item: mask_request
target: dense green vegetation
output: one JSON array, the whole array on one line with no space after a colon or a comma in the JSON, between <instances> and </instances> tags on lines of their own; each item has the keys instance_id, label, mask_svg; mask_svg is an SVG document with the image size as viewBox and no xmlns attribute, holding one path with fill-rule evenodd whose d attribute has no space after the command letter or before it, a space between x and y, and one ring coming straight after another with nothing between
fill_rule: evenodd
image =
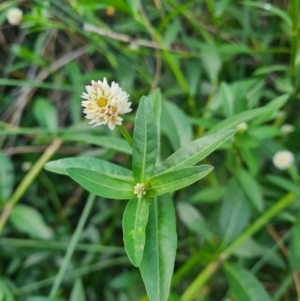
<instances>
[{"instance_id":1,"label":"dense green vegetation","mask_svg":"<svg viewBox=\"0 0 300 301\"><path fill-rule=\"evenodd\" d=\"M21 1L1 1L0 6L0 209L0 301L53 301L57 300L152 301L220 301L287 301L300 299L300 197L299 161L300 157L300 110L299 77L300 55L299 32L299 1L263 1L201 0L190 1L162 0L145 1L137 0L25 0ZM104 192L100 183L96 191L80 179L82 168L96 169L105 167L107 175L91 171L92 177L108 181L109 175L121 173L123 178L132 176L125 170L133 168L135 180L142 174L143 167L135 154L138 143L133 144L133 151L118 129L111 130L106 125L91 127L82 113L81 96L86 86L104 78L117 82L129 95L133 111L122 116L124 129L136 140L145 135L159 136L155 149L161 149L158 156L151 155L151 149L145 151L143 160L151 160L150 185L148 196L159 197L155 204L165 215L157 220L161 266L149 272L142 263L153 255L149 251L154 238L148 238L145 253L132 251L126 232L133 225L122 222L124 210L126 217L137 211L134 201L127 205L136 183L130 183L128 194ZM199 181L210 167L190 167L200 161L215 168ZM71 157L92 157L75 160L47 162ZM171 181L185 177L185 183L177 186ZM149 278L159 288L157 294L149 285ZM144 232L148 220L144 219L140 222ZM178 242L174 243L175 222ZM124 228L126 249L130 259L125 252L123 234ZM147 125L142 129L142 121L145 116ZM150 216L155 211L150 204ZM173 271L172 256L176 257ZM105 165L104 160L115 165ZM177 151L177 156L168 158Z\"/></svg>"}]
</instances>

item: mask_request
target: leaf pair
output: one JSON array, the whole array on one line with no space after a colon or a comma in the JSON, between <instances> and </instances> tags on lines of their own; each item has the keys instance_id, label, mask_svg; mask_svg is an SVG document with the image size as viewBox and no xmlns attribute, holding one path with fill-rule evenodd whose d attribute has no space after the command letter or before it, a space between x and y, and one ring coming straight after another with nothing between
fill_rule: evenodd
<instances>
[{"instance_id":1,"label":"leaf pair","mask_svg":"<svg viewBox=\"0 0 300 301\"><path fill-rule=\"evenodd\" d=\"M159 155L159 135L156 122L160 117L154 115L151 105L146 97L142 97L136 116L133 138L132 161L132 171L100 159L83 157L79 158L69 158L50 162L45 166L48 170L62 174L68 175L87 190L102 197L116 199L130 199L123 216L123 227L125 248L132 263L139 267L150 299L163 301L167 300L173 271L177 244L174 203L168 193L190 185L202 178L211 171L212 167L207 165L193 166L209 154L233 135L235 131L231 130L222 131L196 140L184 146L178 150L160 165L156 166ZM148 188L145 195L138 199L134 193L134 188L137 183L145 184ZM162 104L158 97L152 101L153 108ZM154 112L159 113L159 109Z\"/></svg>"}]
</instances>

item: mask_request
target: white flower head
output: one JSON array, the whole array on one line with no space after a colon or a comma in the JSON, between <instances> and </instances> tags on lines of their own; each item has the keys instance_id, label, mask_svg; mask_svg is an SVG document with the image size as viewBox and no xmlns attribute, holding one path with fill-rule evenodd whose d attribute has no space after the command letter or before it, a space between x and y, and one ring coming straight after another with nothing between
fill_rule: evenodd
<instances>
[{"instance_id":1,"label":"white flower head","mask_svg":"<svg viewBox=\"0 0 300 301\"><path fill-rule=\"evenodd\" d=\"M10 8L7 12L6 17L8 21L11 25L17 25L21 22L23 13L23 11L18 8Z\"/></svg>"},{"instance_id":2,"label":"white flower head","mask_svg":"<svg viewBox=\"0 0 300 301\"><path fill-rule=\"evenodd\" d=\"M245 132L248 128L248 124L246 122L243 122L239 123L236 127L236 128L238 131L239 132Z\"/></svg>"},{"instance_id":3,"label":"white flower head","mask_svg":"<svg viewBox=\"0 0 300 301\"><path fill-rule=\"evenodd\" d=\"M144 184L138 183L137 183L134 188L134 194L135 194L139 197L137 198L141 198L144 195L146 194L146 188Z\"/></svg>"},{"instance_id":4,"label":"white flower head","mask_svg":"<svg viewBox=\"0 0 300 301\"><path fill-rule=\"evenodd\" d=\"M92 81L91 85L86 86L87 93L82 93L82 99L83 97L82 105L84 108L83 112L86 114L86 118L92 121L88 122L94 126L108 124L108 126L112 131L115 127L115 125L121 125L123 119L118 115L121 115L129 112L133 109L130 108L131 102L128 102L129 95L124 91L120 87L118 83L113 82L109 85L105 77L102 81Z\"/></svg>"},{"instance_id":5,"label":"white flower head","mask_svg":"<svg viewBox=\"0 0 300 301\"><path fill-rule=\"evenodd\" d=\"M294 132L295 128L293 125L289 124L285 124L283 125L282 125L280 129L283 134L288 134Z\"/></svg>"},{"instance_id":6,"label":"white flower head","mask_svg":"<svg viewBox=\"0 0 300 301\"><path fill-rule=\"evenodd\" d=\"M276 168L283 170L288 168L291 167L294 161L294 154L289 151L278 151L273 157L273 163Z\"/></svg>"},{"instance_id":7,"label":"white flower head","mask_svg":"<svg viewBox=\"0 0 300 301\"><path fill-rule=\"evenodd\" d=\"M270 10L272 7L272 5L268 3L265 3L264 6L265 11L266 10Z\"/></svg>"}]
</instances>

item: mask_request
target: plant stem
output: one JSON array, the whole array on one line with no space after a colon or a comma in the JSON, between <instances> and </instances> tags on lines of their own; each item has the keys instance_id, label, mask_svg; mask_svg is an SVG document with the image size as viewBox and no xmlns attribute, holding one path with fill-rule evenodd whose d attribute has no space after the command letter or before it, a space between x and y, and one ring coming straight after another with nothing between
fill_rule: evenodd
<instances>
[{"instance_id":1,"label":"plant stem","mask_svg":"<svg viewBox=\"0 0 300 301\"><path fill-rule=\"evenodd\" d=\"M21 198L31 184L39 173L43 167L46 162L48 161L61 145L61 139L55 139L49 147L48 147L43 154L33 166L27 174L14 192L10 199L5 205L2 211L0 218L0 233L1 233L7 221L14 206Z\"/></svg>"},{"instance_id":2,"label":"plant stem","mask_svg":"<svg viewBox=\"0 0 300 301\"><path fill-rule=\"evenodd\" d=\"M133 139L132 138L123 125L117 125L117 127L123 136L127 141L132 148L133 143Z\"/></svg>"},{"instance_id":3,"label":"plant stem","mask_svg":"<svg viewBox=\"0 0 300 301\"><path fill-rule=\"evenodd\" d=\"M264 226L273 217L277 215L280 211L291 203L295 199L296 195L293 193L288 193L277 202L262 215L246 230L228 247L220 254L218 260L210 263L198 276L185 291L182 296L182 301L190 301L194 299L197 293L203 288L205 284L212 276L217 270L223 261L227 260L237 248L256 232Z\"/></svg>"},{"instance_id":4,"label":"plant stem","mask_svg":"<svg viewBox=\"0 0 300 301\"><path fill-rule=\"evenodd\" d=\"M64 258L61 266L57 275L56 276L54 283L50 292L49 297L52 298L56 296L59 287L63 279L70 261L76 247L76 245L82 233L84 225L85 225L86 221L94 203L95 197L95 195L91 194L90 194L86 203L78 224L74 233L71 240Z\"/></svg>"}]
</instances>

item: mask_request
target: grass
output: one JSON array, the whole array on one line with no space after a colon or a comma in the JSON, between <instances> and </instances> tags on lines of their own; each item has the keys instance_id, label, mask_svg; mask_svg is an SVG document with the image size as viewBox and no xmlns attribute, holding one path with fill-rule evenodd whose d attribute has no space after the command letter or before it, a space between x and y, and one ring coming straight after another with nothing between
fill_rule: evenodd
<instances>
[{"instance_id":1,"label":"grass","mask_svg":"<svg viewBox=\"0 0 300 301\"><path fill-rule=\"evenodd\" d=\"M237 123L247 121L247 129L238 133L218 150L205 159L204 163L214 166L214 172L204 179L173 194L177 217L178 248L169 300L193 300L212 301L223 300L258 301L266 294L270 300L283 301L300 299L299 192L299 81L299 1L246 1L237 3L229 0L215 1L211 0L95 1L26 0L22 1L5 1L0 4L0 147L0 246L0 300L32 301L34 296L68 300L142 301L148 298L140 275L125 256L121 221L126 202L95 197L93 202L87 192L66 176L46 172L43 167L48 160L76 156L90 156L110 161L125 167L131 167L130 151L120 141L121 136L117 130L111 131L105 126L91 129L82 115L81 94L90 81L107 78L109 82L116 81L130 96L133 112L124 116L124 128L131 133L140 97L160 89L163 101L161 125L161 158L166 159L171 153L191 140L226 127L236 127ZM288 150L295 156L293 169L279 170L272 162L274 154L281 150ZM6 21L6 13L13 6L23 10L22 22L14 27ZM266 109L271 101L282 96L272 112ZM289 123L295 128L289 133L283 133L281 126ZM241 186L240 170L247 174Z\"/></svg>"}]
</instances>

